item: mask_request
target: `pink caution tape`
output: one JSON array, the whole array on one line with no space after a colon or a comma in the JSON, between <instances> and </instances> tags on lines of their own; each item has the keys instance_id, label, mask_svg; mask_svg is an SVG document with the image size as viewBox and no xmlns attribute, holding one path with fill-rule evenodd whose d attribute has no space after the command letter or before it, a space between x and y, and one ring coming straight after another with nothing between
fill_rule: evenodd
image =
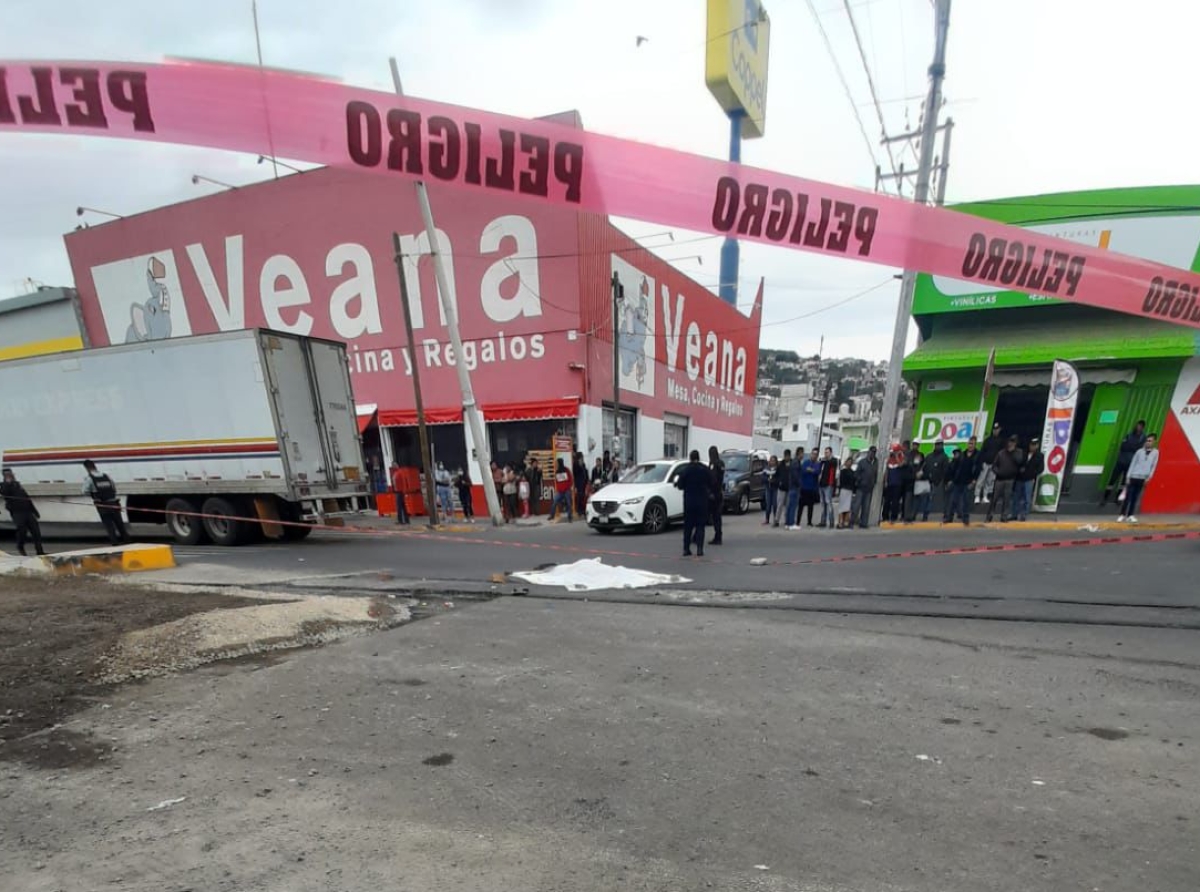
<instances>
[{"instance_id":1,"label":"pink caution tape","mask_svg":"<svg viewBox=\"0 0 1200 892\"><path fill-rule=\"evenodd\" d=\"M180 62L154 65L82 62L0 62L0 132L64 132L171 142L277 156L378 174L428 178L467 188L741 238L786 247L928 272L1200 327L1200 275L947 210L919 206L897 199L556 125L350 87L312 76L232 65Z\"/></svg>"}]
</instances>

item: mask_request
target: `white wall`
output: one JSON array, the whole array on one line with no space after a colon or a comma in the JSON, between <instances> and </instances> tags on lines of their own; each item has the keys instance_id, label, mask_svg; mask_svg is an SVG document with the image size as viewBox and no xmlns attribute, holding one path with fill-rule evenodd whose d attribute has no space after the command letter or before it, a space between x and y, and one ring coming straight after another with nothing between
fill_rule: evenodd
<instances>
[{"instance_id":1,"label":"white wall","mask_svg":"<svg viewBox=\"0 0 1200 892\"><path fill-rule=\"evenodd\" d=\"M664 443L664 422L662 418L654 418L639 412L637 418L637 440L636 447L638 454L638 461L649 461L662 458ZM689 429L689 441L691 435Z\"/></svg>"},{"instance_id":2,"label":"white wall","mask_svg":"<svg viewBox=\"0 0 1200 892\"><path fill-rule=\"evenodd\" d=\"M730 432L699 427L693 424L689 427L688 440L689 451L693 449L698 450L702 458L706 460L709 446L715 445L720 452L727 449L748 450L752 448L752 439L750 435L738 434Z\"/></svg>"},{"instance_id":3,"label":"white wall","mask_svg":"<svg viewBox=\"0 0 1200 892\"><path fill-rule=\"evenodd\" d=\"M581 404L579 408L579 414L577 422L577 450L583 451L588 458L589 468L593 462L594 457L602 455L605 448L603 442L603 413L601 407Z\"/></svg>"}]
</instances>

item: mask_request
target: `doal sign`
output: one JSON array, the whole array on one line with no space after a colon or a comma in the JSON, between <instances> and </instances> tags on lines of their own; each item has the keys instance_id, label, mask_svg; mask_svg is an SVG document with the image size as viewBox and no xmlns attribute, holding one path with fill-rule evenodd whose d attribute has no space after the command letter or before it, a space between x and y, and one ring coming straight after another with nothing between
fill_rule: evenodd
<instances>
[{"instance_id":1,"label":"doal sign","mask_svg":"<svg viewBox=\"0 0 1200 892\"><path fill-rule=\"evenodd\" d=\"M1200 328L1200 275L939 208L571 128L357 88L313 76L223 63L0 62L0 132L44 132L153 140L289 158L387 176L424 177L460 187L712 233L1017 289Z\"/></svg>"}]
</instances>

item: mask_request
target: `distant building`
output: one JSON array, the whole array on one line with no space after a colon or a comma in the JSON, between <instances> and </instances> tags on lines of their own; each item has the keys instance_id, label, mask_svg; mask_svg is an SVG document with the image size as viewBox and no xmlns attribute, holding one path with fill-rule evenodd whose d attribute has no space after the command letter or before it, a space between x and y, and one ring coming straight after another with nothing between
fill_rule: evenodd
<instances>
[{"instance_id":1,"label":"distant building","mask_svg":"<svg viewBox=\"0 0 1200 892\"><path fill-rule=\"evenodd\" d=\"M74 288L42 286L32 293L0 300L0 361L77 350L89 345L81 314L78 293Z\"/></svg>"},{"instance_id":2,"label":"distant building","mask_svg":"<svg viewBox=\"0 0 1200 892\"><path fill-rule=\"evenodd\" d=\"M1193 514L1200 510L1200 340L1196 329L1172 322L1191 310L1182 297L1169 306L1165 318L1152 319L944 277L919 275L913 310L923 342L905 360L904 373L917 394L912 434L926 444L939 435L956 446L972 430L988 431L994 422L1023 441L1044 435L1054 361L1070 361L1079 375L1074 424L1062 429L1064 442L1043 442L1048 465L1061 469L1061 480L1040 480L1035 498L1066 512L1091 512L1113 474L1122 441L1140 420L1160 435L1158 467L1142 501L1145 513ZM991 200L957 207L957 211L1036 229L1040 233L1185 269L1200 270L1200 185L1105 190ZM984 373L993 349L996 355L991 385L983 399Z\"/></svg>"}]
</instances>

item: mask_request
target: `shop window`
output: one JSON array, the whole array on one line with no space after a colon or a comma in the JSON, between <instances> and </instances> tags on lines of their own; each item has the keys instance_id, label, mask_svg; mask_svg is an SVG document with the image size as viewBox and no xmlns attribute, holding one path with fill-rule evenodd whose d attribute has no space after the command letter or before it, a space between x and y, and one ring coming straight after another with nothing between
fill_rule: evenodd
<instances>
[{"instance_id":1,"label":"shop window","mask_svg":"<svg viewBox=\"0 0 1200 892\"><path fill-rule=\"evenodd\" d=\"M663 458L681 458L687 456L687 424L664 422L664 443Z\"/></svg>"},{"instance_id":2,"label":"shop window","mask_svg":"<svg viewBox=\"0 0 1200 892\"><path fill-rule=\"evenodd\" d=\"M612 408L606 407L603 411L603 445L600 451L607 449L614 451L614 457L619 458L624 465L637 460L636 425L636 412L631 409L622 409L620 415L620 435L618 447L614 450L613 413Z\"/></svg>"},{"instance_id":3,"label":"shop window","mask_svg":"<svg viewBox=\"0 0 1200 892\"><path fill-rule=\"evenodd\" d=\"M576 432L576 423L574 419L547 419L545 420L505 422L488 422L488 428L492 457L499 465L522 463L529 452L551 449L553 438L557 435L564 435L574 439Z\"/></svg>"}]
</instances>

